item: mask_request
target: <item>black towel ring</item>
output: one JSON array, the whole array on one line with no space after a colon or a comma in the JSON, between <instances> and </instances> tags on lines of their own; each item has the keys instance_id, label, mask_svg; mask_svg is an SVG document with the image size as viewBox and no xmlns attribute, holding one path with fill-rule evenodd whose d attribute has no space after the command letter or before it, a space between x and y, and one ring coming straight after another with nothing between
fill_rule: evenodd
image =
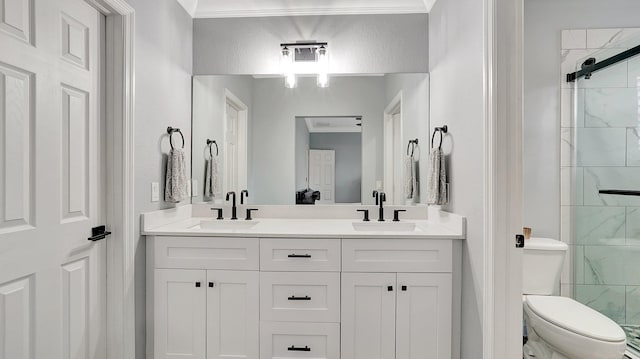
<instances>
[{"instance_id":1,"label":"black towel ring","mask_svg":"<svg viewBox=\"0 0 640 359\"><path fill-rule=\"evenodd\" d=\"M418 140L417 138L413 140L409 140L406 153L407 153L407 156L409 156L413 157L414 155L415 148L418 144ZM409 151L411 148L411 153L409 153Z\"/></svg>"},{"instance_id":2,"label":"black towel ring","mask_svg":"<svg viewBox=\"0 0 640 359\"><path fill-rule=\"evenodd\" d=\"M215 144L216 150L216 157L220 156L219 155L219 148L216 141L214 140L207 139L206 142L209 148L209 152L212 159L213 158L212 149L212 144Z\"/></svg>"},{"instance_id":3,"label":"black towel ring","mask_svg":"<svg viewBox=\"0 0 640 359\"><path fill-rule=\"evenodd\" d=\"M170 144L172 149L174 149L174 146L172 142L172 135L174 132L178 132L181 136L182 140L182 148L184 149L185 144L185 140L183 135L180 129L178 128L174 128L170 126L167 129L167 133L169 134Z\"/></svg>"},{"instance_id":4,"label":"black towel ring","mask_svg":"<svg viewBox=\"0 0 640 359\"><path fill-rule=\"evenodd\" d=\"M440 140L438 148L441 149L442 144L443 140L443 134L446 134L448 131L448 127L449 126L445 125L441 127L436 127L432 135L431 142L431 148L434 148L434 141L436 133L439 133L440 135Z\"/></svg>"}]
</instances>

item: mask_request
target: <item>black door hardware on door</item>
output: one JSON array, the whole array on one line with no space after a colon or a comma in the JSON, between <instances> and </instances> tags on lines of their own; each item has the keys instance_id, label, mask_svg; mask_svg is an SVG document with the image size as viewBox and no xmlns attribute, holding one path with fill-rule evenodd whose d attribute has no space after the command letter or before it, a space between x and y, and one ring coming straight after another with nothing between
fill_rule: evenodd
<instances>
[{"instance_id":1,"label":"black door hardware on door","mask_svg":"<svg viewBox=\"0 0 640 359\"><path fill-rule=\"evenodd\" d=\"M92 228L92 236L87 239L90 241L94 241L92 242L98 241L105 238L112 233L106 230L106 226L102 225Z\"/></svg>"},{"instance_id":2,"label":"black door hardware on door","mask_svg":"<svg viewBox=\"0 0 640 359\"><path fill-rule=\"evenodd\" d=\"M303 347L305 348L296 347L292 345L291 347L288 347L288 350L291 351L299 351L310 352L311 350L312 349L307 346Z\"/></svg>"},{"instance_id":3,"label":"black door hardware on door","mask_svg":"<svg viewBox=\"0 0 640 359\"><path fill-rule=\"evenodd\" d=\"M287 298L289 299L287 300L294 301L309 301L312 299L308 296L300 297L295 296L291 296Z\"/></svg>"},{"instance_id":4,"label":"black door hardware on door","mask_svg":"<svg viewBox=\"0 0 640 359\"><path fill-rule=\"evenodd\" d=\"M294 254L290 254L289 253L288 258L311 258L311 255L307 254L302 255Z\"/></svg>"}]
</instances>

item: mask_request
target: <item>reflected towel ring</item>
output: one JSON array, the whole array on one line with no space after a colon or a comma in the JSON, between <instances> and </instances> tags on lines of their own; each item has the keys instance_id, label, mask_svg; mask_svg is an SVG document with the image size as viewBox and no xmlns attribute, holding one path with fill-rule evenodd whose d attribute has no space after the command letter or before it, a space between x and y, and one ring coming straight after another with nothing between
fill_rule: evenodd
<instances>
[{"instance_id":1,"label":"reflected towel ring","mask_svg":"<svg viewBox=\"0 0 640 359\"><path fill-rule=\"evenodd\" d=\"M434 148L434 141L436 133L440 133L440 140L438 148L441 149L442 144L443 140L443 134L446 134L448 131L448 127L449 126L445 125L441 127L436 127L432 135L431 142L431 148Z\"/></svg>"},{"instance_id":2,"label":"reflected towel ring","mask_svg":"<svg viewBox=\"0 0 640 359\"><path fill-rule=\"evenodd\" d=\"M209 152L212 159L213 158L212 149L212 144L215 144L216 150L216 157L220 156L219 155L219 148L216 141L214 140L207 139L206 142L209 148Z\"/></svg>"},{"instance_id":3,"label":"reflected towel ring","mask_svg":"<svg viewBox=\"0 0 640 359\"><path fill-rule=\"evenodd\" d=\"M414 155L415 148L418 144L418 140L417 138L413 140L409 140L406 153L407 155L408 156L413 157ZM411 148L411 153L409 153L409 151Z\"/></svg>"},{"instance_id":4,"label":"reflected towel ring","mask_svg":"<svg viewBox=\"0 0 640 359\"><path fill-rule=\"evenodd\" d=\"M179 128L174 128L170 126L167 129L167 133L169 134L170 144L172 149L174 149L175 148L172 142L172 135L174 132L178 132L181 136L182 140L182 147L184 150L185 144L185 139L183 134Z\"/></svg>"}]
</instances>

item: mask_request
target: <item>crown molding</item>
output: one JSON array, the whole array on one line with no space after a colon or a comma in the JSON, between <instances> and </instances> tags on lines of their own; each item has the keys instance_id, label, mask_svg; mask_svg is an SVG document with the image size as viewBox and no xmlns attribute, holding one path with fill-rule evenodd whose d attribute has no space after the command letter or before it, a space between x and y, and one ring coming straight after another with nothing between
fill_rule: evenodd
<instances>
[{"instance_id":1,"label":"crown molding","mask_svg":"<svg viewBox=\"0 0 640 359\"><path fill-rule=\"evenodd\" d=\"M264 9L248 10L250 9L228 11L226 10L221 11L211 10L196 10L193 18L224 18L247 17L266 17L289 16L337 15L357 15L392 14L424 14L428 13L427 8L419 5L414 7L367 7L339 8L325 7L292 9Z\"/></svg>"}]
</instances>

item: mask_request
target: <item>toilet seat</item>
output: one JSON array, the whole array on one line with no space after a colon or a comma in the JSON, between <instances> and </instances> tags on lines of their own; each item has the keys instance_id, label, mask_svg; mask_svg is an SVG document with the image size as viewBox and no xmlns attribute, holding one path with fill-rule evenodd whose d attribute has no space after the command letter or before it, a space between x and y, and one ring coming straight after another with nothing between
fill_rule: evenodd
<instances>
[{"instance_id":1,"label":"toilet seat","mask_svg":"<svg viewBox=\"0 0 640 359\"><path fill-rule=\"evenodd\" d=\"M626 336L623 330L614 321L591 308L570 298L554 296L540 296L532 295L525 298L525 302L529 309L542 319L566 330L576 334L600 341L613 342L618 342L626 340Z\"/></svg>"}]
</instances>

